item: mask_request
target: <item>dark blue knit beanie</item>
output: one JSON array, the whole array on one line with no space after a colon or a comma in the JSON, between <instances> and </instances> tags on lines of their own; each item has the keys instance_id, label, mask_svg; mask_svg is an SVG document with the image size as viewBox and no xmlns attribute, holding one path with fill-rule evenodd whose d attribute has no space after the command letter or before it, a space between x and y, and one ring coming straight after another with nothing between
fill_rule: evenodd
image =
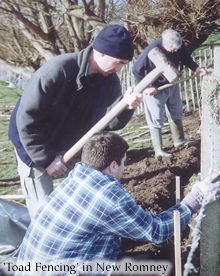
<instances>
[{"instance_id":1,"label":"dark blue knit beanie","mask_svg":"<svg viewBox=\"0 0 220 276\"><path fill-rule=\"evenodd\" d=\"M119 25L114 24L116 25L110 25L102 29L95 39L92 46L97 51L107 55L121 59L130 60L132 60L134 53L134 48L132 38L130 34L127 30L127 29Z\"/></svg>"}]
</instances>

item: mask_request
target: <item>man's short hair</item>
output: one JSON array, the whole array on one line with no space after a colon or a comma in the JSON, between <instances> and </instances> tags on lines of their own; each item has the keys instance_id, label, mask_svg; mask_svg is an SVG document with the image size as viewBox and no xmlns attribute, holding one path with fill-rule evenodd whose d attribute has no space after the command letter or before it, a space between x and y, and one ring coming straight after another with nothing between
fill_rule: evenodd
<instances>
[{"instance_id":1,"label":"man's short hair","mask_svg":"<svg viewBox=\"0 0 220 276\"><path fill-rule=\"evenodd\" d=\"M165 46L170 49L171 48L179 49L182 45L182 39L180 34L176 31L172 29L168 29L162 32L162 41Z\"/></svg>"},{"instance_id":2,"label":"man's short hair","mask_svg":"<svg viewBox=\"0 0 220 276\"><path fill-rule=\"evenodd\" d=\"M81 161L86 164L93 168L101 171L105 169L110 165L112 161L116 161L119 166L128 148L129 147L127 143L122 137L117 134L109 132L102 132L94 135L87 141L83 148L81 157Z\"/></svg>"}]
</instances>

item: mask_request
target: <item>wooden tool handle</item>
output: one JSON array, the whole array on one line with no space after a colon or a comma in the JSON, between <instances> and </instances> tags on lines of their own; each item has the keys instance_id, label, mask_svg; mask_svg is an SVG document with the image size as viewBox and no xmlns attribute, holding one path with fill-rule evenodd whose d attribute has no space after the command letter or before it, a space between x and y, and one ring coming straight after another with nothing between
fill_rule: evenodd
<instances>
[{"instance_id":1,"label":"wooden tool handle","mask_svg":"<svg viewBox=\"0 0 220 276\"><path fill-rule=\"evenodd\" d=\"M174 82L163 85L157 88L158 91L161 91L167 88L169 88L177 84L183 83L185 81L192 79L196 77L196 74L194 74L192 75L187 77L176 81Z\"/></svg>"},{"instance_id":2,"label":"wooden tool handle","mask_svg":"<svg viewBox=\"0 0 220 276\"><path fill-rule=\"evenodd\" d=\"M109 112L92 127L79 141L75 144L64 154L63 159L62 161L65 163L69 162L82 148L86 142L91 136L105 128L111 120L115 118L119 113L127 107L127 106L126 102L122 99L119 103L112 108Z\"/></svg>"},{"instance_id":3,"label":"wooden tool handle","mask_svg":"<svg viewBox=\"0 0 220 276\"><path fill-rule=\"evenodd\" d=\"M119 103L114 106L109 112L92 127L83 137L66 152L63 157L63 163L67 163L81 150L83 146L90 137L96 133L101 131L102 130L118 115L125 109L127 108L127 105L123 98ZM139 94L157 78L161 73L158 69L154 69L142 79L142 81L138 83L139 84L134 87L134 92L135 94Z\"/></svg>"},{"instance_id":4,"label":"wooden tool handle","mask_svg":"<svg viewBox=\"0 0 220 276\"><path fill-rule=\"evenodd\" d=\"M194 75L191 75L187 77L183 78L173 82L163 85L157 88L158 91L161 91L165 89L173 86L177 84L179 84L194 78L199 77L197 74L192 74ZM207 72L207 74L211 73L213 70L208 67Z\"/></svg>"}]
</instances>

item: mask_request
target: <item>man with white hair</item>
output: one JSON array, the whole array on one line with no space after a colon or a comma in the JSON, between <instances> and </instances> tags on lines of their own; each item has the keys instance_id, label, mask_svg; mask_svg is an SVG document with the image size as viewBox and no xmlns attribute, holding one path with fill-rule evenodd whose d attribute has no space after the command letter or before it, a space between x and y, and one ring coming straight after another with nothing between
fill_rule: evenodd
<instances>
[{"instance_id":1,"label":"man with white hair","mask_svg":"<svg viewBox=\"0 0 220 276\"><path fill-rule=\"evenodd\" d=\"M164 112L165 110L169 122L175 147L182 145L189 146L195 145L197 141L190 141L185 139L183 130L182 119L183 114L182 107L182 102L180 94L179 86L177 85L165 89L159 92L157 88L169 82L161 75L151 86L145 89L143 99L146 119L149 126L153 145L155 152L155 157L169 157L172 155L164 151L162 147L162 139L161 130L164 126ZM197 74L201 76L206 75L206 70L198 65L191 57L186 46L182 40L181 35L176 31L172 29L167 29L162 34L162 36L148 45L135 62L133 68L133 73L137 82L140 82L145 76L147 74L155 68L155 66L152 61L148 58L148 54L151 49L157 46L160 50L175 67L178 68L183 65L189 68Z\"/></svg>"}]
</instances>

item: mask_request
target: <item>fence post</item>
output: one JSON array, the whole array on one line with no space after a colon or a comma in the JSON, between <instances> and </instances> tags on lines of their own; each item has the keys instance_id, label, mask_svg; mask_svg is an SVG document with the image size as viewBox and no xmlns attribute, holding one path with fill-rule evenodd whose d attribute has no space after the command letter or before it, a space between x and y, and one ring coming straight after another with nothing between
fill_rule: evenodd
<instances>
[{"instance_id":1,"label":"fence post","mask_svg":"<svg viewBox=\"0 0 220 276\"><path fill-rule=\"evenodd\" d=\"M213 172L220 173L220 95L220 48L215 48L214 53L214 70L212 75L204 78L202 85L202 116L201 139L201 169L202 177L206 176ZM216 201L206 206L205 212L205 216L202 222L201 227L202 232L201 237L200 250L201 276L215 276L220 275L219 264L220 240L220 201Z\"/></svg>"}]
</instances>

